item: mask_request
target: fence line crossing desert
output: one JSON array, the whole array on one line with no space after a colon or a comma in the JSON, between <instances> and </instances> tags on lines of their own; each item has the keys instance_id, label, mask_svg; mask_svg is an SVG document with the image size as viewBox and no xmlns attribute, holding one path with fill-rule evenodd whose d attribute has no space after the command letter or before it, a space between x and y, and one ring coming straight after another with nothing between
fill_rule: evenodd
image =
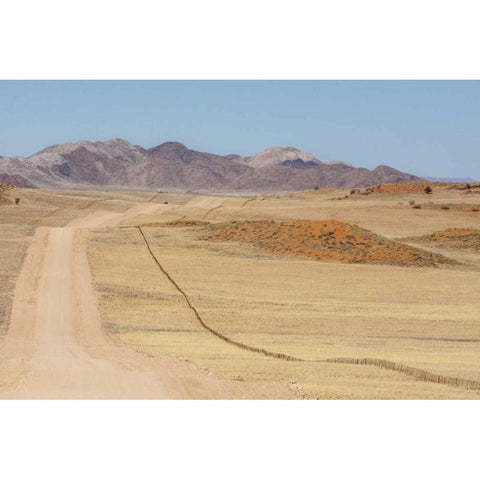
<instances>
[{"instance_id":1,"label":"fence line crossing desert","mask_svg":"<svg viewBox=\"0 0 480 480\"><path fill-rule=\"evenodd\" d=\"M0 398L280 398L343 399L480 398L480 290L480 187L430 183L433 193L426 193L422 182L347 190L326 187L308 191L235 196L148 192L38 190L4 187L0 193L0 249L2 274L0 312Z\"/></svg>"}]
</instances>

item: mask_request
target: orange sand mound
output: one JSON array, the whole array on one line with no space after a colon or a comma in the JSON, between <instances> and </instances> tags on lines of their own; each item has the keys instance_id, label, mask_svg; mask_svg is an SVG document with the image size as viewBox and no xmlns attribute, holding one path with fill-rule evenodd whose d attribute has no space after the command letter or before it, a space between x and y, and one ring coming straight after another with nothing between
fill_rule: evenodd
<instances>
[{"instance_id":1,"label":"orange sand mound","mask_svg":"<svg viewBox=\"0 0 480 480\"><path fill-rule=\"evenodd\" d=\"M446 184L435 183L427 182L413 182L409 183L399 183L376 185L371 187L371 193L376 194L393 193L397 194L410 193L423 193L426 187L429 186L433 189L437 186L445 186Z\"/></svg>"},{"instance_id":2,"label":"orange sand mound","mask_svg":"<svg viewBox=\"0 0 480 480\"><path fill-rule=\"evenodd\" d=\"M420 237L412 238L409 240L422 243L434 243L437 245L447 247L451 247L478 252L480 252L480 230L472 228L454 228L437 232L432 234Z\"/></svg>"},{"instance_id":3,"label":"orange sand mound","mask_svg":"<svg viewBox=\"0 0 480 480\"><path fill-rule=\"evenodd\" d=\"M387 239L359 227L334 220L321 221L299 220L281 222L267 221L247 221L227 222L208 226L201 239L212 241L241 241L250 243L278 254L307 258L330 262L385 264L389 265L428 267L455 262L440 255L431 253L396 242Z\"/></svg>"},{"instance_id":4,"label":"orange sand mound","mask_svg":"<svg viewBox=\"0 0 480 480\"><path fill-rule=\"evenodd\" d=\"M375 185L367 188L363 193L372 194L394 194L417 193L425 193L425 188L429 186L434 190L439 187L444 187L450 190L463 190L461 191L474 190L480 188L480 184L455 183L445 182L435 182L421 181L419 182L396 183ZM356 189L356 193L362 193L362 189Z\"/></svg>"}]
</instances>

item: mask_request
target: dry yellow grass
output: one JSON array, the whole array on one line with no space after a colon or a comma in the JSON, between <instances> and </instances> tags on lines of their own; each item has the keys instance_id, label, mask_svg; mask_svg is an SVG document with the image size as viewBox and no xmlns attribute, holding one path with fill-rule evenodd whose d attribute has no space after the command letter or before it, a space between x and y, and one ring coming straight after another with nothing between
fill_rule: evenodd
<instances>
[{"instance_id":1,"label":"dry yellow grass","mask_svg":"<svg viewBox=\"0 0 480 480\"><path fill-rule=\"evenodd\" d=\"M251 220L320 220L333 219L362 227L389 238L416 237L451 228L479 228L480 214L467 209L411 208L410 202L438 205L480 205L480 196L438 187L431 196L420 193L389 194L362 196L334 189L246 198L234 197L202 197L176 194L19 190L20 205L0 206L2 278L9 278L2 283L3 319L8 318L8 303L28 240L36 225L63 226L73 219L97 210L124 211L139 202L169 203L169 209L123 222L122 228L100 229L91 233L89 257L105 329L136 349L150 355L167 355L184 358L213 371L247 381L265 381L288 382L300 397L317 398L480 398L480 392L424 381L373 366L315 362L332 357L383 358L441 375L479 380L478 355L480 328L476 319L480 305L480 261L478 253L443 250L431 244L424 248L462 261L466 265L436 269L326 263L306 259L281 257L250 244L204 241L195 227L179 228L163 225L177 219L215 222ZM127 226L148 223L158 224L144 229L152 250L164 267L185 291L207 324L237 342L301 358L306 362L290 362L243 350L216 337L202 327L181 295L153 261L137 229Z\"/></svg>"},{"instance_id":2,"label":"dry yellow grass","mask_svg":"<svg viewBox=\"0 0 480 480\"><path fill-rule=\"evenodd\" d=\"M238 342L308 360L320 360L334 357L381 358L405 364L437 374L479 380L478 359L479 328L476 316L480 306L480 298L476 290L480 273L476 268L415 269L389 266L329 264L307 260L277 257L253 246L234 243L212 243L200 240L197 229L164 226L144 229L153 250L164 267L187 293L208 325ZM287 381L303 395L313 398L479 398L480 393L413 379L400 373L380 369L372 366L307 362L288 362L245 351L224 342L203 329L182 298L152 260L135 229L97 231L92 238L90 259L100 294L102 317L108 328L137 349L152 355L173 355L188 359L217 372L250 380L268 380ZM231 198L224 202L213 220L243 218L250 208L249 218L278 217L288 209L296 217L301 210L306 215L314 211L315 195L319 195L316 210L326 209L325 203L333 202L314 191L285 197L253 200L243 207L244 199ZM334 213L363 219L365 206L371 211L369 222L381 226L391 206L374 199L366 201L361 199L347 209L342 204ZM201 219L206 215L203 210L196 213L191 204L186 208L178 207L161 216L145 216L132 223L152 222L165 223L173 218ZM406 223L403 230L417 231L419 226ZM400 210L409 216L410 210Z\"/></svg>"},{"instance_id":3,"label":"dry yellow grass","mask_svg":"<svg viewBox=\"0 0 480 480\"><path fill-rule=\"evenodd\" d=\"M30 237L33 233L34 229L28 225L0 224L0 322L0 340L6 334L8 327L16 279L19 273L26 250L28 246Z\"/></svg>"}]
</instances>

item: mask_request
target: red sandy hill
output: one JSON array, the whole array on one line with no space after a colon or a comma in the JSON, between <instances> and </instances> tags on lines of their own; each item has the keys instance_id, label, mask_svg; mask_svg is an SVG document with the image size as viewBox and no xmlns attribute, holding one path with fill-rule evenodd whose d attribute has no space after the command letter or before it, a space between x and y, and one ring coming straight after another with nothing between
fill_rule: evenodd
<instances>
[{"instance_id":1,"label":"red sandy hill","mask_svg":"<svg viewBox=\"0 0 480 480\"><path fill-rule=\"evenodd\" d=\"M415 237L408 239L410 241L428 244L429 243L433 243L438 246L450 248L455 248L477 252L480 252L480 230L473 228L452 228L442 231L436 232L432 234L419 237Z\"/></svg>"},{"instance_id":2,"label":"red sandy hill","mask_svg":"<svg viewBox=\"0 0 480 480\"><path fill-rule=\"evenodd\" d=\"M450 264L454 262L446 257L392 241L356 226L334 220L320 221L300 220L277 222L273 221L238 221L215 224L206 227L202 239L212 241L238 241L247 242L281 255L286 255L313 259L330 262L381 264L403 266L432 267L441 264Z\"/></svg>"}]
</instances>

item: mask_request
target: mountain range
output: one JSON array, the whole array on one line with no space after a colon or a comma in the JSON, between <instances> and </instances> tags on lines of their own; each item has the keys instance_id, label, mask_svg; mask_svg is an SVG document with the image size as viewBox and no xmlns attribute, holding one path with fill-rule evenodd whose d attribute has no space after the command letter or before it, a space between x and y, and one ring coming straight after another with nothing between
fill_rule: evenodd
<instances>
[{"instance_id":1,"label":"mountain range","mask_svg":"<svg viewBox=\"0 0 480 480\"><path fill-rule=\"evenodd\" d=\"M145 149L122 139L113 139L105 142L82 141L51 146L29 157L0 157L0 182L10 183L23 187L78 189L107 188L124 188L140 190L206 191L281 191L310 189L319 186L332 186L348 188L363 187L376 184L418 181L418 177L397 170L384 164L372 170L358 168L343 162L322 162L313 155L293 147L271 147L253 156L245 157L236 154L219 155L192 150L177 142L167 142L152 148Z\"/></svg>"}]
</instances>

